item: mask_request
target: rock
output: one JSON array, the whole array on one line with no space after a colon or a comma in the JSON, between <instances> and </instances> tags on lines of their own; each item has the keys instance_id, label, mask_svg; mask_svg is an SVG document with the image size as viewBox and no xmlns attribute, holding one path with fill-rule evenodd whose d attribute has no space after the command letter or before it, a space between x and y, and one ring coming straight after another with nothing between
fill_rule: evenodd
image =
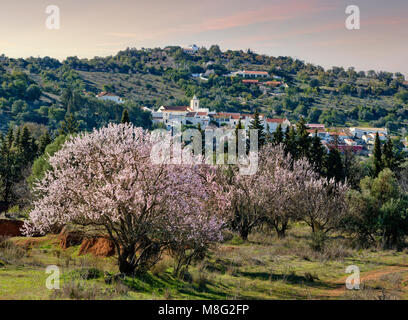
<instances>
[{"instance_id":1,"label":"rock","mask_svg":"<svg viewBox=\"0 0 408 320\"><path fill-rule=\"evenodd\" d=\"M4 236L15 237L23 236L21 229L23 225L23 221L18 220L0 219L0 236Z\"/></svg>"},{"instance_id":2,"label":"rock","mask_svg":"<svg viewBox=\"0 0 408 320\"><path fill-rule=\"evenodd\" d=\"M115 253L115 248L114 244L110 239L102 237L92 237L94 238L90 238L84 239L79 250L79 255L87 254L90 253L94 255L94 256L103 257L109 257L114 255Z\"/></svg>"},{"instance_id":3,"label":"rock","mask_svg":"<svg viewBox=\"0 0 408 320\"><path fill-rule=\"evenodd\" d=\"M82 231L73 229L72 227L65 226L61 231L58 236L60 240L60 246L62 249L66 249L72 246L78 245L81 244L85 237L85 233Z\"/></svg>"}]
</instances>

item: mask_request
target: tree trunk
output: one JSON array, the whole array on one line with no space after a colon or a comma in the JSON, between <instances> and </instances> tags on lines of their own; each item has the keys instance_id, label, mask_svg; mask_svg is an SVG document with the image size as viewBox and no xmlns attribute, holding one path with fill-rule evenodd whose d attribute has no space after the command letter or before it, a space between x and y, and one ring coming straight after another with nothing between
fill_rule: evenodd
<instances>
[{"instance_id":1,"label":"tree trunk","mask_svg":"<svg viewBox=\"0 0 408 320\"><path fill-rule=\"evenodd\" d=\"M275 230L277 231L278 238L281 239L285 238L286 236L286 232L285 234L286 229L282 228L283 229L278 230L280 229Z\"/></svg>"},{"instance_id":2,"label":"tree trunk","mask_svg":"<svg viewBox=\"0 0 408 320\"><path fill-rule=\"evenodd\" d=\"M128 275L134 274L136 266L135 263L134 254L134 250L130 249L124 249L120 252L118 260L120 274L121 273Z\"/></svg>"},{"instance_id":3,"label":"tree trunk","mask_svg":"<svg viewBox=\"0 0 408 320\"><path fill-rule=\"evenodd\" d=\"M244 228L246 227L242 228L241 227L240 234L241 238L245 241L249 240L248 239L249 232L248 228Z\"/></svg>"}]
</instances>

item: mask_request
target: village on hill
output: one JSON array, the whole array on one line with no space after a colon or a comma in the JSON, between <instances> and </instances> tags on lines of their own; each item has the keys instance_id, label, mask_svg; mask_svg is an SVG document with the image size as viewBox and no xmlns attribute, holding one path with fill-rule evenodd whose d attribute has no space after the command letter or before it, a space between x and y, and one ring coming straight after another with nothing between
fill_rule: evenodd
<instances>
[{"instance_id":1,"label":"village on hill","mask_svg":"<svg viewBox=\"0 0 408 320\"><path fill-rule=\"evenodd\" d=\"M160 106L157 111L145 107L143 111L149 111L152 116L152 121L153 125L164 127L168 130L175 126L185 126L198 127L204 130L220 128L226 130L234 129L240 124L244 130L248 130L254 118L254 114L244 113L222 112L218 112L205 108L200 108L200 101L195 95L191 100L189 106ZM385 128L361 127L327 127L323 124L313 123L308 123L307 125L310 136L317 135L321 140L328 153L331 145L335 142L340 152L350 151L358 155L367 156L371 155L374 145L375 137L378 132L380 141L386 141L390 132ZM260 121L264 128L265 132L271 134L275 132L280 124L282 131L286 131L290 126L294 125L286 118L269 118L263 114L259 114ZM122 104L123 99L111 93L103 92L96 96L102 99L108 99ZM405 151L408 150L408 143L404 140Z\"/></svg>"}]
</instances>

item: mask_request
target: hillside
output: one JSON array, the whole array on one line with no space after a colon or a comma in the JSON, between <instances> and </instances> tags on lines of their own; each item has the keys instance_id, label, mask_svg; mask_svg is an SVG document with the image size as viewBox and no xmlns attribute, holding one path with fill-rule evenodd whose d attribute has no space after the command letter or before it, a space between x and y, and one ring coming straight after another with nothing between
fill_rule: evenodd
<instances>
[{"instance_id":1,"label":"hillside","mask_svg":"<svg viewBox=\"0 0 408 320\"><path fill-rule=\"evenodd\" d=\"M50 57L41 58L13 59L0 55L0 130L5 131L9 125L18 125L28 121L45 125L56 131L69 107L80 122L82 129L91 129L111 121L119 121L123 107L130 109L132 122L149 127L148 115L142 113L139 107L143 106L156 108L162 105L174 105L185 104L194 93L200 98L201 105L219 111L253 112L256 107L268 115L296 120L303 116L310 122L319 122L331 126L356 125L385 126L394 133L399 133L408 123L408 99L407 82L402 74L371 70L366 72L336 67L326 70L321 67L288 57L272 57L248 51L221 51L217 45L208 49L202 48L193 55L184 53L180 47L172 47L149 49L126 49L113 56L88 59L69 57L61 62ZM288 86L274 89L254 83L243 83L241 77L231 77L230 73L239 70L267 71L270 78L277 77ZM97 100L93 96L100 91L112 92L128 100L125 105L119 106ZM195 74L203 74L203 78L191 76ZM73 98L68 98L70 91Z\"/></svg>"}]
</instances>

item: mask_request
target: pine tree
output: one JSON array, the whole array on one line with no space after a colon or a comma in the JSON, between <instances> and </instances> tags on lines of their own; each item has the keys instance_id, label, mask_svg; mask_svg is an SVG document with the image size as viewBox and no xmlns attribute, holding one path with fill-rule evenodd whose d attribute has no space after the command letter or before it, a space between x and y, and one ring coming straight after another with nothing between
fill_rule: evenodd
<instances>
[{"instance_id":1,"label":"pine tree","mask_svg":"<svg viewBox=\"0 0 408 320\"><path fill-rule=\"evenodd\" d=\"M273 140L273 136L270 131L270 127L268 123L266 123L266 128L265 137L266 143L271 143Z\"/></svg>"},{"instance_id":2,"label":"pine tree","mask_svg":"<svg viewBox=\"0 0 408 320\"><path fill-rule=\"evenodd\" d=\"M374 144L373 157L373 161L374 177L377 177L379 173L383 170L384 166L383 165L382 156L381 143L380 141L378 132L377 131Z\"/></svg>"},{"instance_id":3,"label":"pine tree","mask_svg":"<svg viewBox=\"0 0 408 320\"><path fill-rule=\"evenodd\" d=\"M341 156L339 150L335 147L331 147L328 155L325 162L325 172L328 179L334 178L337 182L344 181L344 170L342 161Z\"/></svg>"},{"instance_id":4,"label":"pine tree","mask_svg":"<svg viewBox=\"0 0 408 320\"><path fill-rule=\"evenodd\" d=\"M276 131L272 134L272 142L274 145L278 145L283 143L284 139L284 135L281 124L280 123L277 127Z\"/></svg>"},{"instance_id":5,"label":"pine tree","mask_svg":"<svg viewBox=\"0 0 408 320\"><path fill-rule=\"evenodd\" d=\"M4 201L8 203L12 200L12 189L14 182L18 180L21 175L21 169L19 166L19 161L18 157L17 150L14 145L15 140L14 138L13 129L10 127L6 136L7 137L0 136L0 183L1 189L0 198Z\"/></svg>"},{"instance_id":6,"label":"pine tree","mask_svg":"<svg viewBox=\"0 0 408 320\"><path fill-rule=\"evenodd\" d=\"M311 144L311 139L307 130L305 119L302 117L298 122L296 125L297 142L298 152L298 156L301 157L309 157L309 155Z\"/></svg>"},{"instance_id":7,"label":"pine tree","mask_svg":"<svg viewBox=\"0 0 408 320\"><path fill-rule=\"evenodd\" d=\"M130 123L130 121L129 114L127 109L124 109L122 115L121 122L122 124L129 123Z\"/></svg>"},{"instance_id":8,"label":"pine tree","mask_svg":"<svg viewBox=\"0 0 408 320\"><path fill-rule=\"evenodd\" d=\"M321 142L321 139L318 137L317 130L316 130L311 142L310 155L309 159L311 163L314 167L315 171L319 173L322 173L324 162L325 150Z\"/></svg>"},{"instance_id":9,"label":"pine tree","mask_svg":"<svg viewBox=\"0 0 408 320\"><path fill-rule=\"evenodd\" d=\"M21 131L20 127L18 127L13 140L14 141L13 143L16 148L20 148L21 146Z\"/></svg>"},{"instance_id":10,"label":"pine tree","mask_svg":"<svg viewBox=\"0 0 408 320\"><path fill-rule=\"evenodd\" d=\"M38 152L41 156L45 151L45 149L52 141L52 140L49 134L48 130L40 137L39 142L38 148Z\"/></svg>"},{"instance_id":11,"label":"pine tree","mask_svg":"<svg viewBox=\"0 0 408 320\"><path fill-rule=\"evenodd\" d=\"M285 152L290 154L294 160L297 160L298 158L298 148L296 138L296 131L294 127L295 126L290 126L290 129L286 131L284 144Z\"/></svg>"},{"instance_id":12,"label":"pine tree","mask_svg":"<svg viewBox=\"0 0 408 320\"><path fill-rule=\"evenodd\" d=\"M266 140L265 137L264 127L261 122L260 117L258 110L256 110L254 114L254 118L251 122L249 129L256 130L258 130L258 145L260 149L263 145L264 145Z\"/></svg>"},{"instance_id":13,"label":"pine tree","mask_svg":"<svg viewBox=\"0 0 408 320\"><path fill-rule=\"evenodd\" d=\"M68 135L72 134L77 133L79 128L79 124L75 119L73 114L71 113L67 113L65 117L64 121L62 121L61 126L59 130L59 134L62 135Z\"/></svg>"},{"instance_id":14,"label":"pine tree","mask_svg":"<svg viewBox=\"0 0 408 320\"><path fill-rule=\"evenodd\" d=\"M243 128L241 121L241 119L239 119L239 121L235 129L236 145L236 151L238 155L238 144L240 136L239 135L239 130L242 130Z\"/></svg>"},{"instance_id":15,"label":"pine tree","mask_svg":"<svg viewBox=\"0 0 408 320\"><path fill-rule=\"evenodd\" d=\"M387 142L383 145L382 154L382 161L384 168L388 168L395 173L398 172L403 159L397 152L394 152L393 143L390 137L388 137Z\"/></svg>"},{"instance_id":16,"label":"pine tree","mask_svg":"<svg viewBox=\"0 0 408 320\"><path fill-rule=\"evenodd\" d=\"M19 147L19 152L23 162L27 163L31 161L31 159L35 159L35 155L33 154L32 145L32 140L31 135L27 127L25 125L20 136Z\"/></svg>"}]
</instances>

